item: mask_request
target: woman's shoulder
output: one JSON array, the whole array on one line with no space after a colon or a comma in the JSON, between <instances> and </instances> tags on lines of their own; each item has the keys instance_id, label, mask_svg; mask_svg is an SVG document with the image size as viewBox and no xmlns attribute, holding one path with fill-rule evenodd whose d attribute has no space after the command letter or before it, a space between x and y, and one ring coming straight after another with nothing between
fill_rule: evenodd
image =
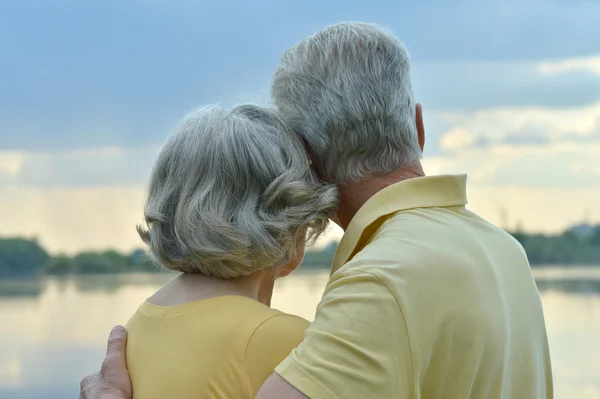
<instances>
[{"instance_id":1,"label":"woman's shoulder","mask_svg":"<svg viewBox=\"0 0 600 399\"><path fill-rule=\"evenodd\" d=\"M266 319L255 328L248 342L245 353L245 366L249 384L249 391L250 397L254 397L262 384L280 362L284 360L303 340L304 332L310 323L306 320L300 317L271 309L271 316Z\"/></svg>"},{"instance_id":2,"label":"woman's shoulder","mask_svg":"<svg viewBox=\"0 0 600 399\"><path fill-rule=\"evenodd\" d=\"M257 302L253 304L247 304L248 315L253 314L248 319L251 325L248 343L248 347L262 345L263 343L280 344L285 346L289 342L295 342L299 343L302 339L304 332L310 323L306 320L298 316L286 313Z\"/></svg>"},{"instance_id":3,"label":"woman's shoulder","mask_svg":"<svg viewBox=\"0 0 600 399\"><path fill-rule=\"evenodd\" d=\"M289 335L295 336L300 335L301 337L310 323L306 320L298 316L284 313L275 309L270 309L267 316L260 324L256 326L251 338L257 339L261 337L275 335L278 337Z\"/></svg>"},{"instance_id":4,"label":"woman's shoulder","mask_svg":"<svg viewBox=\"0 0 600 399\"><path fill-rule=\"evenodd\" d=\"M198 336L203 334L208 335L218 334L222 339L230 341L232 349L246 351L250 348L262 346L270 342L275 346L288 346L302 339L303 332L308 327L309 322L300 317L285 313L272 308L250 298L239 296L222 296L170 306L162 306L153 304L147 301L142 304L127 324L132 337L142 334L146 336L162 331L166 324L186 335Z\"/></svg>"},{"instance_id":5,"label":"woman's shoulder","mask_svg":"<svg viewBox=\"0 0 600 399\"><path fill-rule=\"evenodd\" d=\"M236 303L235 312L242 314L246 320L245 324L250 327L252 336L264 334L268 334L274 330L284 331L303 330L307 328L310 323L306 320L298 316L286 313L249 298L243 297L238 297L229 303L229 308L234 308L230 305Z\"/></svg>"}]
</instances>

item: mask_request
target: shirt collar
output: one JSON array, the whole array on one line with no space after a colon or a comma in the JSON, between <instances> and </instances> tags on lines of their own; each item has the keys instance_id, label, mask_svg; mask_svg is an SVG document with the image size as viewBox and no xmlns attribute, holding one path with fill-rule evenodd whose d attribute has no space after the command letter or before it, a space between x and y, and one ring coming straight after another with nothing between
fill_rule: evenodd
<instances>
[{"instance_id":1,"label":"shirt collar","mask_svg":"<svg viewBox=\"0 0 600 399\"><path fill-rule=\"evenodd\" d=\"M374 195L360 208L347 227L338 247L332 266L332 274L351 259L366 243L389 216L400 211L418 208L462 206L467 205L466 185L467 175L443 175L412 178L394 184L385 188Z\"/></svg>"}]
</instances>

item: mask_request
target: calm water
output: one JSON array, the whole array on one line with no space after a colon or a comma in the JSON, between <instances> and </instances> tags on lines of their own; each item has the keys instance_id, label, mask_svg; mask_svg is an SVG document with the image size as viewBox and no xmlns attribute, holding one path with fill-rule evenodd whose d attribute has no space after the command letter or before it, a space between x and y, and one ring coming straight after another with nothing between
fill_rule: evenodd
<instances>
[{"instance_id":1,"label":"calm water","mask_svg":"<svg viewBox=\"0 0 600 399\"><path fill-rule=\"evenodd\" d=\"M53 399L76 398L81 377L97 369L103 357L107 333L114 324L125 323L138 305L171 276L139 274L78 277L65 279L47 278L43 280L16 283L0 282L0 398L38 398ZM544 269L535 271L544 304L555 373L556 399L577 399L600 398L600 342L596 342L600 336L600 267L592 269ZM279 282L274 296L273 307L299 315L311 320L328 276L327 272L297 273Z\"/></svg>"}]
</instances>

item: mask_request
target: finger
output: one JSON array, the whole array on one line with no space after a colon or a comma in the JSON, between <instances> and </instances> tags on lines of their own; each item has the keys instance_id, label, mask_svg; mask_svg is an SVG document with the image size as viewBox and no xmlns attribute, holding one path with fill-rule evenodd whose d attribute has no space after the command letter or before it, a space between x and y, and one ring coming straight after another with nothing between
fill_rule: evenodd
<instances>
[{"instance_id":1,"label":"finger","mask_svg":"<svg viewBox=\"0 0 600 399\"><path fill-rule=\"evenodd\" d=\"M123 356L123 360L125 357L125 350L127 338L127 334L126 330L123 326L117 325L111 331L109 335L107 347L107 356L112 355Z\"/></svg>"},{"instance_id":2,"label":"finger","mask_svg":"<svg viewBox=\"0 0 600 399\"><path fill-rule=\"evenodd\" d=\"M80 390L79 399L89 399L88 395L87 394L89 390L94 384L96 382L96 378L97 378L96 374L92 374L83 378L80 383Z\"/></svg>"}]
</instances>

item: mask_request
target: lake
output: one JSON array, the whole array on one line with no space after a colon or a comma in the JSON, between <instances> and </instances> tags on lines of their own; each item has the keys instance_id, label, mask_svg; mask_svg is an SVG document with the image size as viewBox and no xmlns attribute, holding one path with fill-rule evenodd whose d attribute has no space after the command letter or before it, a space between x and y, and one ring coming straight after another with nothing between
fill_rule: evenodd
<instances>
[{"instance_id":1,"label":"lake","mask_svg":"<svg viewBox=\"0 0 600 399\"><path fill-rule=\"evenodd\" d=\"M104 354L107 335L112 325L125 323L138 305L173 275L159 274L133 274L50 278L16 282L0 281L0 399L35 398L54 399L77 398L80 378L98 369ZM557 399L600 399L600 267L592 268L536 268L534 272L543 301L552 354ZM273 300L274 307L312 320L318 302L328 277L328 271L298 272L278 282Z\"/></svg>"}]
</instances>

